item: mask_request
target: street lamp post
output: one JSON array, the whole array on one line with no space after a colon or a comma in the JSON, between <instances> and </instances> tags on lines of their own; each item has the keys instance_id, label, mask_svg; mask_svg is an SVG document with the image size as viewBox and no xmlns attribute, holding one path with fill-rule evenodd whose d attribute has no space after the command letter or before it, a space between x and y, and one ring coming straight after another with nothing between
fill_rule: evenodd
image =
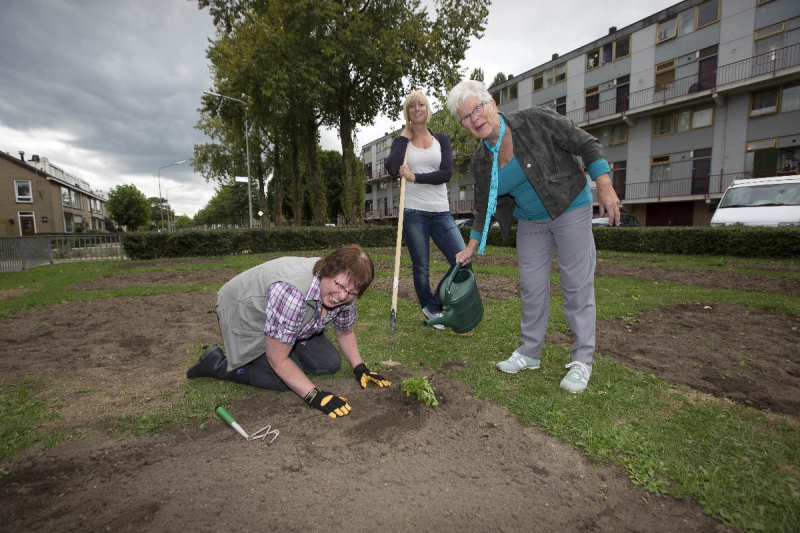
<instances>
[{"instance_id":1,"label":"street lamp post","mask_svg":"<svg viewBox=\"0 0 800 533\"><path fill-rule=\"evenodd\" d=\"M187 162L187 160L183 160L178 162L173 163L163 166L158 169L158 185L159 203L159 207L161 218L161 229L163 230L164 226L163 205L161 193L160 176L160 171L165 168L178 165L183 164Z\"/></svg>"},{"instance_id":2,"label":"street lamp post","mask_svg":"<svg viewBox=\"0 0 800 533\"><path fill-rule=\"evenodd\" d=\"M170 222L170 213L172 213L171 205L169 201L169 191L178 188L185 186L186 185L181 185L166 189L166 197L168 209L169 209L168 214L168 221L167 219L168 227L168 232L174 232L174 215L172 218L172 222Z\"/></svg>"},{"instance_id":3,"label":"street lamp post","mask_svg":"<svg viewBox=\"0 0 800 533\"><path fill-rule=\"evenodd\" d=\"M248 176L248 196L249 218L249 228L253 227L252 195L251 188L250 158L249 153L249 125L247 117L247 104L243 100L223 95L210 91L204 91L204 93L221 98L234 101L240 103L245 106L245 128L246 150L247 178Z\"/></svg>"}]
</instances>

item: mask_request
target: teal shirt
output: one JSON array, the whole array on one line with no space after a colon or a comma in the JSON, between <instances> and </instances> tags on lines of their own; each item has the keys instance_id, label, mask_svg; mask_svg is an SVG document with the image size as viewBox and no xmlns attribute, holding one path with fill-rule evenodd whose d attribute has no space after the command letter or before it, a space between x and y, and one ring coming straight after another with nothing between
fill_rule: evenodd
<instances>
[{"instance_id":1,"label":"teal shirt","mask_svg":"<svg viewBox=\"0 0 800 533\"><path fill-rule=\"evenodd\" d=\"M509 195L513 197L515 202L514 216L519 219L535 221L548 220L552 218L527 178L516 157L513 157L506 166L499 169L498 178L498 196ZM591 189L588 182L582 192L575 198L566 211L590 205L592 201ZM480 241L483 227L480 231L472 230L470 237Z\"/></svg>"}]
</instances>

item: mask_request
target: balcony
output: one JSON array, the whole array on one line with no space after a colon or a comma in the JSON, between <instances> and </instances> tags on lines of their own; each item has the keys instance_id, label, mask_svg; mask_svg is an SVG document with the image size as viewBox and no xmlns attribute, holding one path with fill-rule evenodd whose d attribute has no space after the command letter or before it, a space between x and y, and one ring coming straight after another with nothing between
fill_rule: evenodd
<instances>
[{"instance_id":1,"label":"balcony","mask_svg":"<svg viewBox=\"0 0 800 533\"><path fill-rule=\"evenodd\" d=\"M705 199L720 198L725 191L735 179L752 178L751 173L729 173L712 175L701 177L695 177L632 183L628 183L623 186L615 187L615 191L621 200L632 203L645 203L661 201L668 199L675 201L680 200L687 200L691 201ZM593 202L597 203L597 190L592 189Z\"/></svg>"},{"instance_id":2,"label":"balcony","mask_svg":"<svg viewBox=\"0 0 800 533\"><path fill-rule=\"evenodd\" d=\"M689 99L697 93L713 95L725 90L732 90L741 85L771 79L783 74L788 69L800 66L800 44L796 44L719 67L715 71L703 73L702 78L697 74L631 93L601 102L596 106L581 108L567 112L566 116L580 126L584 126L611 118L624 118L636 111L643 112L650 108L672 102Z\"/></svg>"}]
</instances>

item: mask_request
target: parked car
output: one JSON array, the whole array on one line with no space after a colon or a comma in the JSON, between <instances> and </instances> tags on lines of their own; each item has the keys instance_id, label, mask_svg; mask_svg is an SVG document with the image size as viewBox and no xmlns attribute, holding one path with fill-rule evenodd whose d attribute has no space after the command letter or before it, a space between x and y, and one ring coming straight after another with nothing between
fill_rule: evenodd
<instances>
[{"instance_id":1,"label":"parked car","mask_svg":"<svg viewBox=\"0 0 800 533\"><path fill-rule=\"evenodd\" d=\"M791 176L781 177L777 177L735 180L725 192L710 222L711 227L740 224L751 226L800 226L800 176Z\"/></svg>"},{"instance_id":2,"label":"parked car","mask_svg":"<svg viewBox=\"0 0 800 533\"><path fill-rule=\"evenodd\" d=\"M632 214L626 213L621 213L620 220L620 227L636 227L641 226L636 216ZM592 226L609 226L609 221L608 217L600 217L592 219Z\"/></svg>"}]
</instances>

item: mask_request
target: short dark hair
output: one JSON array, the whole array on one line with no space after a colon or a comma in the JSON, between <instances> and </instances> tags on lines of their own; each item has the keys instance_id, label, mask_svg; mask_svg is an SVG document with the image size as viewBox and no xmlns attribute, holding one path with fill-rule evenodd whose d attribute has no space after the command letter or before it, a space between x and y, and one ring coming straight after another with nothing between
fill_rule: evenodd
<instances>
[{"instance_id":1,"label":"short dark hair","mask_svg":"<svg viewBox=\"0 0 800 533\"><path fill-rule=\"evenodd\" d=\"M360 297L372 282L374 278L374 265L369 255L358 244L348 244L320 259L315 264L313 270L314 274L321 277L332 278L341 273L348 273Z\"/></svg>"}]
</instances>

